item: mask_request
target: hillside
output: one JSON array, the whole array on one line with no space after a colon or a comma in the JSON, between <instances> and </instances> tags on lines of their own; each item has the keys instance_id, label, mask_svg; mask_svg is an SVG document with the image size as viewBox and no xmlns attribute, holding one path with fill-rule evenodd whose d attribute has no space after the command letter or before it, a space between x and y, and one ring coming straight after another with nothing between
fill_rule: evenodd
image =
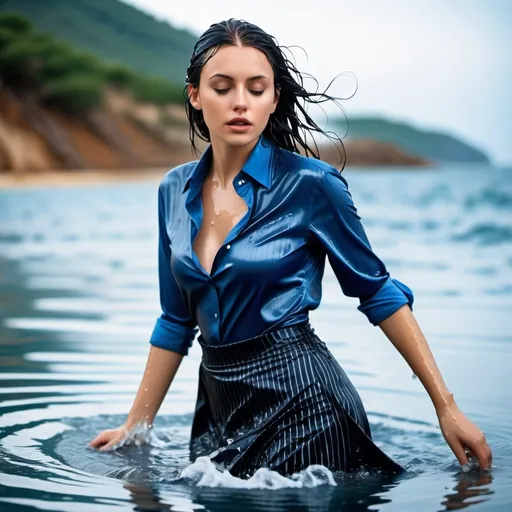
<instances>
[{"instance_id":1,"label":"hillside","mask_svg":"<svg viewBox=\"0 0 512 512\"><path fill-rule=\"evenodd\" d=\"M366 139L392 144L406 152L436 162L460 162L489 163L489 158L484 152L448 134L420 129L409 124L389 120L379 117L350 117L348 121L348 131L347 140ZM331 126L332 131L336 131L336 126L340 127L340 131L344 133L347 125L345 120L337 122L333 119Z\"/></svg>"},{"instance_id":2,"label":"hillside","mask_svg":"<svg viewBox=\"0 0 512 512\"><path fill-rule=\"evenodd\" d=\"M19 172L59 169L111 169L144 168L157 166L170 167L191 157L187 133L187 121L183 106L183 92L181 87L161 78L151 78L125 67L108 65L100 59L50 35L39 32L20 13L0 13L0 170Z\"/></svg>"},{"instance_id":3,"label":"hillside","mask_svg":"<svg viewBox=\"0 0 512 512\"><path fill-rule=\"evenodd\" d=\"M184 108L182 88L162 78L151 78L124 66L106 64L103 60L53 36L39 31L20 13L0 12L0 147L0 170L22 173L55 169L140 169L157 166L171 167L192 158L188 133L188 122ZM377 165L425 165L424 161L400 151L390 145L373 141L346 146L348 164ZM336 164L342 157L331 147L321 151L323 158Z\"/></svg>"},{"instance_id":4,"label":"hillside","mask_svg":"<svg viewBox=\"0 0 512 512\"><path fill-rule=\"evenodd\" d=\"M146 169L157 167L170 168L193 158L188 141L185 116L181 108L171 105L164 107L134 103L130 95L116 91L109 91L101 108L80 116L70 116L26 97L22 97L4 87L0 92L0 176L5 171L20 175L30 171L43 171L60 169L64 171L96 169L108 170ZM165 113L166 122L162 124L162 113Z\"/></svg>"},{"instance_id":5,"label":"hillside","mask_svg":"<svg viewBox=\"0 0 512 512\"><path fill-rule=\"evenodd\" d=\"M115 62L149 75L163 77L183 85L190 56L197 37L185 30L178 29L118 0L2 0L0 4L0 12L15 12L23 15L40 31L52 34L57 38L69 42L79 49L85 50L105 60Z\"/></svg>"},{"instance_id":6,"label":"hillside","mask_svg":"<svg viewBox=\"0 0 512 512\"><path fill-rule=\"evenodd\" d=\"M50 87L39 87L40 91L55 95L57 90L61 104L64 94L66 103L82 101L86 105L99 103L100 89L97 76L102 75L101 81L129 88L137 102L152 102L160 105L183 102L182 93L188 60L197 37L188 31L178 29L118 0L3 0L0 4L0 13L13 12L21 14L31 22L36 30L52 35L57 40L69 43L68 54L84 51L91 54L70 58L66 67L75 69L74 81L55 76L55 58L43 78L60 78L58 83L53 80ZM346 142L352 146L353 161L361 162L368 161L377 166L382 154L385 164L423 162L466 162L485 163L490 161L484 152L451 135L417 128L405 123L377 117L350 117ZM26 60L31 51L34 57L44 53L47 42L41 35L40 42L30 47L24 42L8 50L12 75L20 68L21 54ZM330 129L344 133L346 125L344 120L330 122ZM368 160L363 153L371 146L371 154ZM144 77L133 76L133 72L140 72ZM107 70L109 64L121 65ZM101 59L101 64L93 59ZM165 84L161 79L169 80Z\"/></svg>"}]
</instances>

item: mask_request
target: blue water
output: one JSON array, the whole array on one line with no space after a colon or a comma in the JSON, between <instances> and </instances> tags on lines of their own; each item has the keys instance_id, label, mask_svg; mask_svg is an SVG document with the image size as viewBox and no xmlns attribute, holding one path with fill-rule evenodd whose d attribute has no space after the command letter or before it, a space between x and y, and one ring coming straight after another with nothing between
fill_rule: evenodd
<instances>
[{"instance_id":1,"label":"blue water","mask_svg":"<svg viewBox=\"0 0 512 512\"><path fill-rule=\"evenodd\" d=\"M289 479L264 470L245 482L220 472L205 459L189 464L187 445L195 399L200 352L197 344L184 361L159 413L151 443L102 454L89 449L86 444L101 430L121 424L136 392L149 346L147 340L159 311L156 257L156 181L53 188L0 190L0 510L115 511L119 510L228 511L257 511L390 510L439 511L470 507L473 511L512 510L512 169L463 166L437 169L383 171L345 170L345 174L372 244L393 275L408 284L416 293L415 314L429 342L444 377L461 409L485 432L495 458L492 472L463 474L440 433L430 399L399 354L378 328L372 327L357 309L357 301L344 297L330 269L325 273L323 305L310 315L312 325L348 373L363 398L377 444L409 470L405 476L391 479L368 474L333 475L317 466Z\"/></svg>"}]
</instances>

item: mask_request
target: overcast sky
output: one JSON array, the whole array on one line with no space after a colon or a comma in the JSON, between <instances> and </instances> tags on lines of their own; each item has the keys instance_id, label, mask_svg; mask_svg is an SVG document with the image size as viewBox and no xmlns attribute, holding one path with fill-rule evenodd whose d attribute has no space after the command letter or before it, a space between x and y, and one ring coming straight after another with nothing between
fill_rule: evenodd
<instances>
[{"instance_id":1,"label":"overcast sky","mask_svg":"<svg viewBox=\"0 0 512 512\"><path fill-rule=\"evenodd\" d=\"M233 17L251 21L276 37L280 45L299 45L307 51L308 57L299 49L293 50L299 70L313 74L324 87L339 73L350 72L357 78L358 88L356 96L342 103L348 115L369 114L382 114L394 119L410 121L420 127L438 129L451 133L485 150L497 164L512 164L512 36L512 0L311 0L196 0L180 3L163 0L124 0L178 27L184 27L199 35L213 23ZM342 78L337 80L331 90L333 94L346 97L354 92L354 79ZM331 106L327 113L336 112Z\"/></svg>"}]
</instances>

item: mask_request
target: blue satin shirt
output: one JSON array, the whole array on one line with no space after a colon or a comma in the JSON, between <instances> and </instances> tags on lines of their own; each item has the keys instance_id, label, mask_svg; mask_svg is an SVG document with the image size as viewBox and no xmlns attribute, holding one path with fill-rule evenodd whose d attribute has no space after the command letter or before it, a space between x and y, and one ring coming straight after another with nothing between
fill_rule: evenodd
<instances>
[{"instance_id":1,"label":"blue satin shirt","mask_svg":"<svg viewBox=\"0 0 512 512\"><path fill-rule=\"evenodd\" d=\"M235 189L248 205L247 213L230 232L215 257L210 275L204 270L191 247L202 222L202 184L211 160L211 145L198 161L184 164L169 171L160 184L158 192L159 246L159 281L162 315L158 318L150 339L152 345L186 355L199 328L203 341L208 344L226 344L257 336L275 327L285 327L307 320L309 311L319 307L322 293L321 283L327 256L343 292L347 296L360 298L359 310L364 313L372 324L376 325L407 303L412 307L413 295L408 287L390 276L383 263L372 250L355 207L345 179L338 170L322 161L283 150L261 136L242 169L233 181Z\"/></svg>"}]
</instances>

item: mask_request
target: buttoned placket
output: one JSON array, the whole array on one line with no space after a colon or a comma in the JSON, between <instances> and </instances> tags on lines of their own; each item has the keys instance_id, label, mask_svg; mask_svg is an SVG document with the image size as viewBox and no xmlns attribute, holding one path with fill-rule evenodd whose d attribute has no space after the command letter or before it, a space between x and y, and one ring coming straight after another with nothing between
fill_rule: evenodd
<instances>
[{"instance_id":1,"label":"buttoned placket","mask_svg":"<svg viewBox=\"0 0 512 512\"><path fill-rule=\"evenodd\" d=\"M233 186L240 197L246 202L248 209L245 215L230 231L214 258L210 274L203 268L197 257L193 248L193 244L197 236L203 219L202 193L202 185L194 185L195 189L189 190L190 197L187 197L185 205L188 212L192 220L190 234L190 246L191 256L197 270L202 276L207 284L205 288L205 302L208 306L210 317L212 321L211 330L211 336L220 342L220 325L221 321L219 296L217 287L215 285L215 276L221 267L221 263L226 251L230 251L234 240L246 226L251 216L254 196L252 187L242 170L233 180Z\"/></svg>"}]
</instances>

